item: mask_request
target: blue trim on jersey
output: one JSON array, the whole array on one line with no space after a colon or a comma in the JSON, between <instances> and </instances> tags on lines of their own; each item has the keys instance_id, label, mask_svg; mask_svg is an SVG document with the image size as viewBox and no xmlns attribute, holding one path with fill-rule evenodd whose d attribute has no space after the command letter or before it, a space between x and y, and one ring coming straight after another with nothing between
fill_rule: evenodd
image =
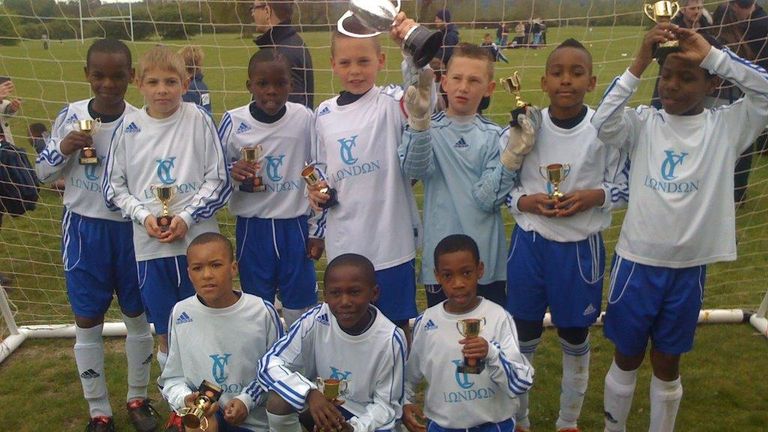
<instances>
[{"instance_id":1,"label":"blue trim on jersey","mask_svg":"<svg viewBox=\"0 0 768 432\"><path fill-rule=\"evenodd\" d=\"M393 329L393 339L397 344L398 351L393 352L393 359L397 358L398 354L401 359L400 368L403 369L405 364L406 354L406 344L404 341L397 328ZM400 394L397 398L398 403L402 405L404 399L405 377L404 370L401 375L400 390ZM393 363L393 377L396 373L398 368L398 364L395 360ZM393 381L390 387L390 398L389 402L392 403L391 397L394 393L393 387L395 382Z\"/></svg>"},{"instance_id":2,"label":"blue trim on jersey","mask_svg":"<svg viewBox=\"0 0 768 432\"><path fill-rule=\"evenodd\" d=\"M499 351L499 358L505 372L506 378L507 376L508 388L515 394L520 395L525 393L529 389L530 389L533 383L520 378L516 373L512 363L507 359L500 345L497 341L490 341Z\"/></svg>"},{"instance_id":3,"label":"blue trim on jersey","mask_svg":"<svg viewBox=\"0 0 768 432\"><path fill-rule=\"evenodd\" d=\"M730 59L736 62L746 66L764 75L768 74L768 72L764 68L757 64L749 61L740 57L728 48L724 46L724 48L720 50L730 57ZM768 96L768 93L754 92L761 95ZM768 76L763 77L768 81Z\"/></svg>"},{"instance_id":4,"label":"blue trim on jersey","mask_svg":"<svg viewBox=\"0 0 768 432\"><path fill-rule=\"evenodd\" d=\"M195 221L199 221L200 218L207 219L211 217L227 203L232 192L230 180L230 175L227 169L226 162L226 153L222 142L218 139L219 148L221 152L221 157L224 162L224 172L223 178L221 174L217 169L218 179L224 179L223 184L218 188L214 189L209 196L201 199L204 203L207 199L219 195L201 207L192 211L191 216ZM207 118L206 126L208 127L209 131L213 130L213 135L218 138L218 134L215 125L211 116L205 109L199 106L195 105L199 112L205 113L205 118Z\"/></svg>"},{"instance_id":5,"label":"blue trim on jersey","mask_svg":"<svg viewBox=\"0 0 768 432\"><path fill-rule=\"evenodd\" d=\"M231 130L232 120L230 113L226 112L222 118L221 122L218 129L218 134L220 141L224 142L224 138L227 134L227 127Z\"/></svg>"},{"instance_id":6,"label":"blue trim on jersey","mask_svg":"<svg viewBox=\"0 0 768 432\"><path fill-rule=\"evenodd\" d=\"M114 189L111 185L109 180L111 176L111 168L114 164L113 149L115 148L114 141L117 132L122 129L125 118L124 115L113 131L108 152L105 161L105 173L102 182L102 193L106 207L114 212L120 209L108 195L116 196Z\"/></svg>"}]
</instances>

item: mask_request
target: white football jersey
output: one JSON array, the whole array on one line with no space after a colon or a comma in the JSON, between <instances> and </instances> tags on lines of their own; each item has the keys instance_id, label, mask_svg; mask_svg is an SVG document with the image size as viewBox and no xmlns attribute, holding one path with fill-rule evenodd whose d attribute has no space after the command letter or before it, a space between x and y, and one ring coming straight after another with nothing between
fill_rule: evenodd
<instances>
[{"instance_id":1,"label":"white football jersey","mask_svg":"<svg viewBox=\"0 0 768 432\"><path fill-rule=\"evenodd\" d=\"M276 311L270 303L250 294L242 293L238 301L233 305L226 308L211 308L202 303L196 294L177 303L170 316L168 338L168 359L159 381L163 395L173 409L178 410L184 407L184 397L196 390L204 379L224 389L219 402L223 408L233 398L239 398L249 409L249 415L241 426L250 430L267 431L268 427L265 406L266 392L256 380L258 361L283 334L283 329Z\"/></svg>"},{"instance_id":2,"label":"white football jersey","mask_svg":"<svg viewBox=\"0 0 768 432\"><path fill-rule=\"evenodd\" d=\"M402 89L396 86L380 87L375 86L358 100L347 105L339 106L336 98L322 102L316 110L316 139L313 155L331 187L337 190L339 204L326 211L327 222L318 225L325 228L326 253L329 260L343 253L357 253L371 260L376 270L394 267L414 258L419 228L418 215L409 180L401 170L398 153L405 121L401 103Z\"/></svg>"},{"instance_id":3,"label":"white football jersey","mask_svg":"<svg viewBox=\"0 0 768 432\"><path fill-rule=\"evenodd\" d=\"M110 141L115 129L127 113L136 112L136 108L126 102L123 114L115 121L101 124L92 136L93 142L99 161L99 165L83 165L79 164L80 150L68 156L63 155L60 147L62 139L71 132L77 130L75 121L91 119L87 106L93 99L87 99L69 104L60 111L52 127L50 138L46 144L46 148L36 158L36 172L41 182L50 183L62 177L66 183L63 196L63 204L72 212L88 217L116 221L126 221L120 213L107 208L102 192L102 184L105 160L109 151Z\"/></svg>"},{"instance_id":4,"label":"white football jersey","mask_svg":"<svg viewBox=\"0 0 768 432\"><path fill-rule=\"evenodd\" d=\"M764 69L738 57L730 51L712 48L700 66L740 87L746 96L729 105L705 110L699 114L688 116L671 115L662 110L644 106L625 110L625 105L639 85L639 79L627 71L610 85L592 120L600 139L608 144L627 148L631 162L629 183L631 197L616 250L621 257L646 265L674 268L683 268L736 259L735 212L733 198L735 163L741 153L750 146L768 123L768 74Z\"/></svg>"},{"instance_id":5,"label":"white football jersey","mask_svg":"<svg viewBox=\"0 0 768 432\"><path fill-rule=\"evenodd\" d=\"M107 206L121 209L124 216L131 219L140 226L134 228L134 242L137 261L185 255L187 245L198 235L207 232L218 232L218 226L214 216L215 212L225 205L231 193L231 185L222 147L213 120L203 108L190 103L182 103L179 109L167 119L156 119L149 116L144 109L126 114L114 134L106 164L106 174L102 185ZM161 216L163 207L152 191L158 186L172 186L176 192L169 205L170 213L183 219L189 229L184 239L170 243L162 243L148 235L142 224L148 215Z\"/></svg>"}]
</instances>

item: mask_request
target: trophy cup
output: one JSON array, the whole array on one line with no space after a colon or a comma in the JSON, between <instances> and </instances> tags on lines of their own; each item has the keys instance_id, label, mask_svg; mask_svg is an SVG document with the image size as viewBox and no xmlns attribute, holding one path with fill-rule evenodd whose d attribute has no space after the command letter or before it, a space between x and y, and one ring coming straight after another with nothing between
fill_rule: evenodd
<instances>
[{"instance_id":1,"label":"trophy cup","mask_svg":"<svg viewBox=\"0 0 768 432\"><path fill-rule=\"evenodd\" d=\"M161 231L164 232L168 231L173 217L169 212L168 205L175 195L176 189L176 185L152 185L150 189L157 199L163 205L162 215L157 218L157 223Z\"/></svg>"},{"instance_id":2,"label":"trophy cup","mask_svg":"<svg viewBox=\"0 0 768 432\"><path fill-rule=\"evenodd\" d=\"M315 168L315 164L308 164L301 170L301 175L309 186L313 186L320 182L321 180ZM337 193L335 189L329 187L325 187L319 190L325 194L329 195L329 200L319 206L325 210L338 204Z\"/></svg>"},{"instance_id":3,"label":"trophy cup","mask_svg":"<svg viewBox=\"0 0 768 432\"><path fill-rule=\"evenodd\" d=\"M485 325L485 318L480 319L466 319L458 320L456 324L459 333L466 338L471 338L478 337L480 333ZM465 357L462 364L457 366L457 373L474 374L479 374L484 370L485 366L484 360L470 359Z\"/></svg>"},{"instance_id":4,"label":"trophy cup","mask_svg":"<svg viewBox=\"0 0 768 432\"><path fill-rule=\"evenodd\" d=\"M337 22L337 28L342 34L356 38L376 37L383 32L388 32L392 28L396 15L400 12L401 1L397 0L397 4L395 7L390 0L349 0L349 10L343 14ZM436 31L431 31L420 25L416 25L409 30L403 39L403 48L405 52L412 56L414 64L420 69L428 64L442 45L442 38L440 33ZM344 23L349 17L354 17L360 25L373 33L360 34L348 30L344 27Z\"/></svg>"},{"instance_id":5,"label":"trophy cup","mask_svg":"<svg viewBox=\"0 0 768 432\"><path fill-rule=\"evenodd\" d=\"M556 163L554 164L550 164L545 167L543 166L539 168L540 175L553 185L553 191L549 193L549 197L559 200L565 195L559 190L559 185L567 178L570 172L570 164L565 164Z\"/></svg>"},{"instance_id":6,"label":"trophy cup","mask_svg":"<svg viewBox=\"0 0 768 432\"><path fill-rule=\"evenodd\" d=\"M515 108L510 113L511 115L510 126L515 128L519 124L517 119L518 115L526 113L526 109L530 104L522 100L521 95L521 83L518 72L516 71L510 76L505 78L501 78L500 82L507 92L515 96Z\"/></svg>"},{"instance_id":7,"label":"trophy cup","mask_svg":"<svg viewBox=\"0 0 768 432\"><path fill-rule=\"evenodd\" d=\"M101 126L101 120L99 119L91 120L93 119L86 119L82 120L74 120L74 128L79 131L87 134L93 137L100 128ZM90 146L81 148L79 162L82 165L97 165L99 164L97 153L94 147Z\"/></svg>"},{"instance_id":8,"label":"trophy cup","mask_svg":"<svg viewBox=\"0 0 768 432\"><path fill-rule=\"evenodd\" d=\"M180 410L179 414L182 418L182 422L185 427L192 429L201 428L204 432L208 427L208 420L205 414L206 410L212 405L218 401L223 391L220 387L204 379L198 389L198 396L192 408L186 407Z\"/></svg>"},{"instance_id":9,"label":"trophy cup","mask_svg":"<svg viewBox=\"0 0 768 432\"><path fill-rule=\"evenodd\" d=\"M658 1L652 4L648 3L644 4L644 13L653 21L657 23L663 23L670 22L672 18L677 14L680 9L678 2L666 1ZM673 40L656 45L654 52L654 57L660 60L672 53L680 50L678 40Z\"/></svg>"},{"instance_id":10,"label":"trophy cup","mask_svg":"<svg viewBox=\"0 0 768 432\"><path fill-rule=\"evenodd\" d=\"M257 171L256 177L245 179L238 188L244 192L262 192L266 190L266 185L264 184L262 176L261 177ZM257 145L253 147L245 147L241 148L241 155L243 160L249 163L254 164L259 161L263 153L263 149L261 145Z\"/></svg>"},{"instance_id":11,"label":"trophy cup","mask_svg":"<svg viewBox=\"0 0 768 432\"><path fill-rule=\"evenodd\" d=\"M343 401L339 397L342 396L348 391L348 381L331 378L325 379L318 377L316 379L316 384L327 400L334 403L339 404Z\"/></svg>"}]
</instances>

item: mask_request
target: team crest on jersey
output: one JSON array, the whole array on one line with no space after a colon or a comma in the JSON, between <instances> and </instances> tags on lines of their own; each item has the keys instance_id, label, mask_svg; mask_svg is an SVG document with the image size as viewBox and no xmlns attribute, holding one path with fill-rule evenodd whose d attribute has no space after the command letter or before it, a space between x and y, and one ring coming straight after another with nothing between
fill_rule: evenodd
<instances>
[{"instance_id":1,"label":"team crest on jersey","mask_svg":"<svg viewBox=\"0 0 768 432\"><path fill-rule=\"evenodd\" d=\"M324 313L316 317L316 321L320 323L325 325L329 325L329 318L327 313Z\"/></svg>"},{"instance_id":2,"label":"team crest on jersey","mask_svg":"<svg viewBox=\"0 0 768 432\"><path fill-rule=\"evenodd\" d=\"M465 373L459 372L456 368L463 364L463 358L459 360L452 360L451 362L455 365L454 369L456 369L455 375L455 379L458 385L463 389L467 389L471 388L474 384L474 382L470 380L469 375Z\"/></svg>"},{"instance_id":3,"label":"team crest on jersey","mask_svg":"<svg viewBox=\"0 0 768 432\"><path fill-rule=\"evenodd\" d=\"M356 145L356 140L359 135L355 135L349 138L343 138L336 140L340 145L340 156L342 161L347 165L352 165L357 163L358 159L353 156L352 150Z\"/></svg>"},{"instance_id":4,"label":"team crest on jersey","mask_svg":"<svg viewBox=\"0 0 768 432\"><path fill-rule=\"evenodd\" d=\"M283 163L285 154L277 156L265 156L266 162L266 172L269 179L274 182L280 182L283 178L279 173L279 168Z\"/></svg>"},{"instance_id":5,"label":"team crest on jersey","mask_svg":"<svg viewBox=\"0 0 768 432\"><path fill-rule=\"evenodd\" d=\"M101 158L98 158L98 164L94 165L85 165L84 170L84 174L86 178L91 181L97 181L99 178Z\"/></svg>"},{"instance_id":6,"label":"team crest on jersey","mask_svg":"<svg viewBox=\"0 0 768 432\"><path fill-rule=\"evenodd\" d=\"M350 371L343 371L334 367L331 366L330 369L331 369L331 373L330 378L332 379L345 380L349 381L349 376L350 376L352 372Z\"/></svg>"},{"instance_id":7,"label":"team crest on jersey","mask_svg":"<svg viewBox=\"0 0 768 432\"><path fill-rule=\"evenodd\" d=\"M225 353L223 354L213 354L209 356L212 360L212 367L211 371L212 375L217 383L221 385L225 383L228 377L226 374L225 369L228 364L231 353Z\"/></svg>"},{"instance_id":8,"label":"team crest on jersey","mask_svg":"<svg viewBox=\"0 0 768 432\"><path fill-rule=\"evenodd\" d=\"M675 175L675 171L678 166L682 165L683 162L688 153L684 152L677 154L672 150L665 150L666 157L661 166L661 175L663 179L669 181L674 180L678 177Z\"/></svg>"},{"instance_id":9,"label":"team crest on jersey","mask_svg":"<svg viewBox=\"0 0 768 432\"><path fill-rule=\"evenodd\" d=\"M425 331L428 331L435 330L439 327L430 319L429 319L424 326Z\"/></svg>"},{"instance_id":10,"label":"team crest on jersey","mask_svg":"<svg viewBox=\"0 0 768 432\"><path fill-rule=\"evenodd\" d=\"M469 146L463 137L459 139L454 145L455 148L468 148Z\"/></svg>"},{"instance_id":11,"label":"team crest on jersey","mask_svg":"<svg viewBox=\"0 0 768 432\"><path fill-rule=\"evenodd\" d=\"M253 129L250 126L243 122L242 121L235 132L237 134L241 134L249 131Z\"/></svg>"},{"instance_id":12,"label":"team crest on jersey","mask_svg":"<svg viewBox=\"0 0 768 432\"><path fill-rule=\"evenodd\" d=\"M176 320L176 324L179 325L193 322L192 318L185 312L182 312Z\"/></svg>"},{"instance_id":13,"label":"team crest on jersey","mask_svg":"<svg viewBox=\"0 0 768 432\"><path fill-rule=\"evenodd\" d=\"M176 181L172 174L172 170L175 165L175 161L176 157L172 157L165 159L157 159L156 161L158 165L156 171L157 176L162 183L167 185L175 183Z\"/></svg>"},{"instance_id":14,"label":"team crest on jersey","mask_svg":"<svg viewBox=\"0 0 768 432\"><path fill-rule=\"evenodd\" d=\"M125 133L129 133L131 134L140 132L142 130L133 122L131 122L125 129Z\"/></svg>"},{"instance_id":15,"label":"team crest on jersey","mask_svg":"<svg viewBox=\"0 0 768 432\"><path fill-rule=\"evenodd\" d=\"M328 114L332 113L331 112L328 106L326 106L318 113L318 117Z\"/></svg>"}]
</instances>

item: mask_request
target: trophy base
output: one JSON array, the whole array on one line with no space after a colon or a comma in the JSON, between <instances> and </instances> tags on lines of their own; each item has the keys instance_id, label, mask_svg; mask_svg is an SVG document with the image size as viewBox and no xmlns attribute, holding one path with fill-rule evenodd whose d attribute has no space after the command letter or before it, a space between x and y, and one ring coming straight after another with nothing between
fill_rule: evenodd
<instances>
[{"instance_id":1,"label":"trophy base","mask_svg":"<svg viewBox=\"0 0 768 432\"><path fill-rule=\"evenodd\" d=\"M328 209L333 207L339 204L338 198L337 197L337 193L336 189L330 188L326 188L326 190L321 191L329 196L329 200L319 206L323 209Z\"/></svg>"},{"instance_id":2,"label":"trophy base","mask_svg":"<svg viewBox=\"0 0 768 432\"><path fill-rule=\"evenodd\" d=\"M238 189L243 192L250 193L258 192L262 192L266 191L266 186L263 182L262 177L256 177L256 178L244 181L240 185Z\"/></svg>"},{"instance_id":3,"label":"trophy base","mask_svg":"<svg viewBox=\"0 0 768 432\"><path fill-rule=\"evenodd\" d=\"M97 157L86 157L84 156L79 158L79 164L82 165L97 165L99 164L98 159Z\"/></svg>"},{"instance_id":4,"label":"trophy base","mask_svg":"<svg viewBox=\"0 0 768 432\"><path fill-rule=\"evenodd\" d=\"M464 364L457 366L457 372L465 374L480 374L485 368L484 362L479 362L475 365L466 365L466 359Z\"/></svg>"},{"instance_id":5,"label":"trophy base","mask_svg":"<svg viewBox=\"0 0 768 432\"><path fill-rule=\"evenodd\" d=\"M410 30L404 39L403 46L404 50L412 56L415 66L421 68L427 65L439 50L442 45L442 34L436 31L431 31L422 25L418 25Z\"/></svg>"},{"instance_id":6,"label":"trophy base","mask_svg":"<svg viewBox=\"0 0 768 432\"><path fill-rule=\"evenodd\" d=\"M679 43L676 39L672 41L668 41L654 46L653 57L657 59L659 62L663 62L665 58L669 55L680 51Z\"/></svg>"},{"instance_id":7,"label":"trophy base","mask_svg":"<svg viewBox=\"0 0 768 432\"><path fill-rule=\"evenodd\" d=\"M161 232L166 232L170 230L170 227L173 216L167 215L163 216L161 216L157 218L157 224Z\"/></svg>"}]
</instances>

